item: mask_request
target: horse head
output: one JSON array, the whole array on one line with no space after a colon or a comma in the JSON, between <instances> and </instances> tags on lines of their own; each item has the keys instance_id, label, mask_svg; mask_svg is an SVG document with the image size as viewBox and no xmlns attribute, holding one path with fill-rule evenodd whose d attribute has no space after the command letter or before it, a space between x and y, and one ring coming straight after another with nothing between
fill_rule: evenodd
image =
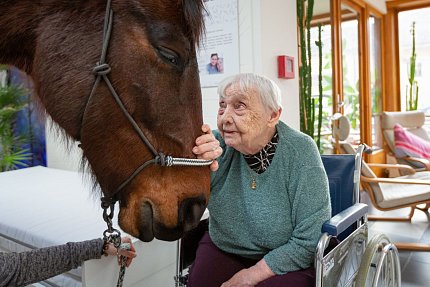
<instances>
[{"instance_id":1,"label":"horse head","mask_svg":"<svg viewBox=\"0 0 430 287\"><path fill-rule=\"evenodd\" d=\"M103 75L108 78L125 109L158 153L186 158L196 158L191 151L195 140L201 133L200 129L202 121L201 95L195 49L203 29L203 0L136 0L130 1L112 0L110 9L113 13L110 36L105 51L105 61L108 65L109 75L96 69L101 60L103 41L106 37L105 27L106 1L28 1L8 1L0 3L0 34L7 36L0 43L0 62L17 66L32 76L38 97L51 118L60 125L71 138L80 141L84 156L105 197L118 199L120 203L119 224L124 231L144 241L151 241L154 237L164 240L174 240L182 236L184 232L196 226L205 208L209 195L209 169L205 167L165 167L155 164L148 165L127 183L128 178L144 163L154 158L154 154L142 140L112 95L112 91L103 80ZM94 85L97 78L102 79L98 84Z\"/></svg>"}]
</instances>

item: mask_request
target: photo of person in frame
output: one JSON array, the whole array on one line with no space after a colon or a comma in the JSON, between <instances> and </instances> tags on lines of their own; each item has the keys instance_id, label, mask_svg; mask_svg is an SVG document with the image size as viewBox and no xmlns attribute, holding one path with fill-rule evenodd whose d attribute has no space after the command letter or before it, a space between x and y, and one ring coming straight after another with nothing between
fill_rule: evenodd
<instances>
[{"instance_id":1,"label":"photo of person in frame","mask_svg":"<svg viewBox=\"0 0 430 287\"><path fill-rule=\"evenodd\" d=\"M212 53L210 56L210 61L207 65L207 70L208 74L216 74L223 73L223 58L218 57L218 53Z\"/></svg>"}]
</instances>

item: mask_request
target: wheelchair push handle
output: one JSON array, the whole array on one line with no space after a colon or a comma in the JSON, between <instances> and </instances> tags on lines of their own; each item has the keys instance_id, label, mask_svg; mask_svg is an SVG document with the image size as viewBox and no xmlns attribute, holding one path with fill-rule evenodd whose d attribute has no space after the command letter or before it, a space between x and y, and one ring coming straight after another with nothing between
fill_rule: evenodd
<instances>
[{"instance_id":1,"label":"wheelchair push handle","mask_svg":"<svg viewBox=\"0 0 430 287\"><path fill-rule=\"evenodd\" d=\"M355 161L354 182L354 191L355 203L359 203L360 185L361 170L362 164L362 156L363 152L367 154L372 154L373 150L371 147L364 143L361 143L358 147L355 154Z\"/></svg>"},{"instance_id":2,"label":"wheelchair push handle","mask_svg":"<svg viewBox=\"0 0 430 287\"><path fill-rule=\"evenodd\" d=\"M359 154L360 157L362 157L363 152L367 154L372 154L373 152L373 151L372 147L371 147L364 143L360 143L356 151L356 154Z\"/></svg>"}]
</instances>

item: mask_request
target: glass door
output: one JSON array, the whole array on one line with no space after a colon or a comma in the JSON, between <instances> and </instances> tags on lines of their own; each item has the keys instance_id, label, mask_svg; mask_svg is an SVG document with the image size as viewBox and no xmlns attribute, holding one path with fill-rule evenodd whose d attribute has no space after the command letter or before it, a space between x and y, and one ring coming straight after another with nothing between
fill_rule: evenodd
<instances>
[{"instance_id":1,"label":"glass door","mask_svg":"<svg viewBox=\"0 0 430 287\"><path fill-rule=\"evenodd\" d=\"M342 68L342 91L338 105L338 112L342 112L349 119L351 126L350 136L347 140L353 144L358 144L361 142L360 129L360 98L361 94L360 83L360 44L360 16L358 12L348 5L341 3L341 22Z\"/></svg>"},{"instance_id":2,"label":"glass door","mask_svg":"<svg viewBox=\"0 0 430 287\"><path fill-rule=\"evenodd\" d=\"M381 40L382 26L381 15L362 1L350 0L323 0L314 2L314 11L311 23L311 43L317 44L312 47L311 63L312 67L312 95L315 102L322 107L321 113L323 117L322 133L324 141L323 147L324 153L332 148L333 139L331 137L331 120L334 114L339 113L345 115L349 120L351 127L347 141L355 145L363 142L369 145L375 145L378 136L375 121L382 109L383 104L382 89L382 49ZM321 96L321 106L319 101Z\"/></svg>"}]
</instances>

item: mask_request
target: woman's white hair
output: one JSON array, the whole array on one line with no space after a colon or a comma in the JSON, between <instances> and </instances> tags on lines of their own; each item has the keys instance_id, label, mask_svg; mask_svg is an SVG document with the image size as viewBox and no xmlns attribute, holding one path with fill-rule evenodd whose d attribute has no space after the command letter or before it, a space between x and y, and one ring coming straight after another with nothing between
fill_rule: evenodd
<instances>
[{"instance_id":1,"label":"woman's white hair","mask_svg":"<svg viewBox=\"0 0 430 287\"><path fill-rule=\"evenodd\" d=\"M251 90L256 90L257 94L260 98L264 106L268 108L271 111L275 112L282 108L281 97L281 93L280 89L276 83L270 79L264 76L251 73L243 73L228 77L221 82L218 87L218 93L219 97L226 97L225 91L231 86L236 84L241 93L247 94Z\"/></svg>"}]
</instances>

